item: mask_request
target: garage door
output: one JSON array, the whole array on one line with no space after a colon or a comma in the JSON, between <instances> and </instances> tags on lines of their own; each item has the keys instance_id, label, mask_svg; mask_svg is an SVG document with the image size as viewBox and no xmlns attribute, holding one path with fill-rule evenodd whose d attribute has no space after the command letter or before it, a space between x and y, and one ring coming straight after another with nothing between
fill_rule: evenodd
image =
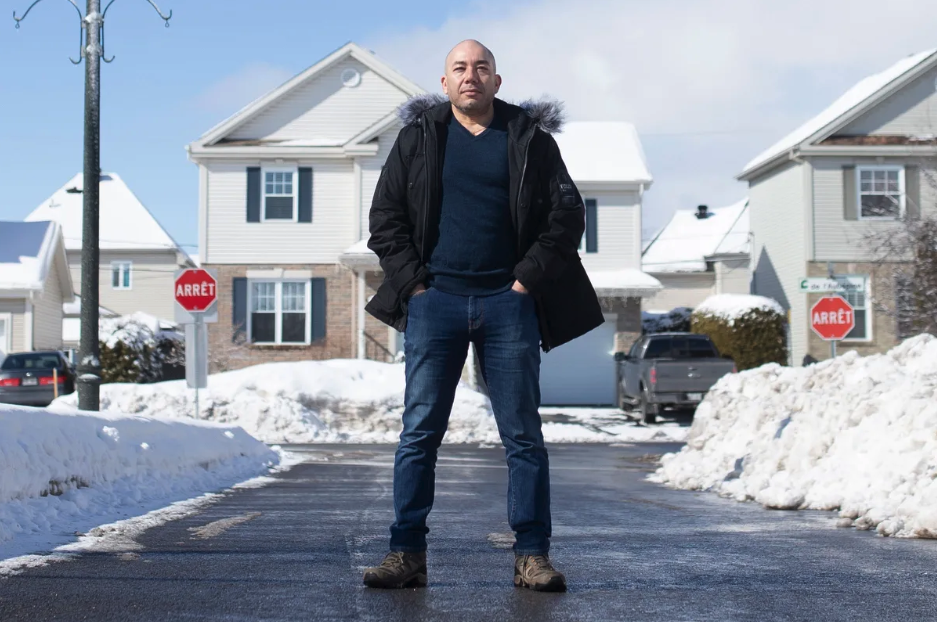
<instances>
[{"instance_id":1,"label":"garage door","mask_svg":"<svg viewBox=\"0 0 937 622\"><path fill-rule=\"evenodd\" d=\"M616 320L607 320L604 324L581 337L542 355L541 378L542 405L617 405L616 366L613 356Z\"/></svg>"}]
</instances>

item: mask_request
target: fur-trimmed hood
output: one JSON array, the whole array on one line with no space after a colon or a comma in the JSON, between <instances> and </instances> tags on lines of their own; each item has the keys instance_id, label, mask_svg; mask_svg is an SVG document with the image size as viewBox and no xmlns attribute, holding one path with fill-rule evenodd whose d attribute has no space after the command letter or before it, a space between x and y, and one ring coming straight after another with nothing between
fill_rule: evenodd
<instances>
[{"instance_id":1,"label":"fur-trimmed hood","mask_svg":"<svg viewBox=\"0 0 937 622\"><path fill-rule=\"evenodd\" d=\"M538 100L528 99L516 105L531 118L532 122L536 124L544 131L550 134L559 133L562 129L566 116L563 103L555 99L544 97ZM398 108L398 116L405 125L416 125L423 114L436 107L449 102L448 98L441 94L423 94L412 97Z\"/></svg>"}]
</instances>

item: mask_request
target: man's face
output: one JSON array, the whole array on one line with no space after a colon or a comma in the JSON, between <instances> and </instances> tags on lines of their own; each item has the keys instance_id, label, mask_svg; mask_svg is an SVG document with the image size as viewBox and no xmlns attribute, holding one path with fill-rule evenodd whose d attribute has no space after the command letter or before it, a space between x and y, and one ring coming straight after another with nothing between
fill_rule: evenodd
<instances>
[{"instance_id":1,"label":"man's face","mask_svg":"<svg viewBox=\"0 0 937 622\"><path fill-rule=\"evenodd\" d=\"M468 42L455 47L447 58L445 75L442 79L443 90L457 109L468 114L484 113L491 105L501 86L501 77L495 73L493 61L482 46Z\"/></svg>"}]
</instances>

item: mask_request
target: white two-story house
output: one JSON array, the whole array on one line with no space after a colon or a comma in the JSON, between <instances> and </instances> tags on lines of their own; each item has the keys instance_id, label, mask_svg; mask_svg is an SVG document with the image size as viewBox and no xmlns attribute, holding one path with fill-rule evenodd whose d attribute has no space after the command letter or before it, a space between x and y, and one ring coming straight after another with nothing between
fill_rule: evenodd
<instances>
[{"instance_id":1,"label":"white two-story house","mask_svg":"<svg viewBox=\"0 0 937 622\"><path fill-rule=\"evenodd\" d=\"M383 279L376 256L367 249L369 209L380 171L401 127L396 108L423 90L368 51L351 42L207 132L188 146L189 158L198 165L200 177L199 241L201 266L217 270L219 277L219 322L210 326L211 348L244 344L239 360L244 366L262 362L353 357L392 361L401 347L402 335L365 313L364 306ZM640 272L641 197L652 181L634 128L628 124L571 123L557 138L572 176L587 202L587 230L581 250L585 265L605 299L609 323L587 347L585 338L547 355L576 357L579 348L597 352L590 358L609 363L617 342L640 332L640 297L656 292L660 284ZM613 397L600 399L614 404L614 378L604 388ZM606 364L610 379L615 368Z\"/></svg>"},{"instance_id":2,"label":"white two-story house","mask_svg":"<svg viewBox=\"0 0 937 622\"><path fill-rule=\"evenodd\" d=\"M799 365L807 354L818 360L830 357L830 347L810 330L809 309L820 295L801 293L800 283L804 277L825 277L831 272L854 286L845 296L855 309L856 326L840 346L839 351L855 350L863 354L886 351L903 337L894 313L897 280L895 266L878 261L866 237L896 231L902 219L935 214L935 189L928 179L934 179L937 127L937 50L905 57L884 71L865 78L827 108L753 159L738 177L749 183L750 213L753 248L752 292L773 298L789 311L791 362Z\"/></svg>"},{"instance_id":3,"label":"white two-story house","mask_svg":"<svg viewBox=\"0 0 937 622\"><path fill-rule=\"evenodd\" d=\"M174 319L173 285L176 271L182 268L194 267L194 263L133 192L117 173L102 173L99 183L99 302L102 307L117 315L126 315L141 312L166 320ZM83 218L83 175L79 173L56 191L26 217L26 221L52 221L59 224L63 234L72 283L76 294L80 295ZM72 304L64 309L66 317L66 343L71 346L78 341L77 322L78 306Z\"/></svg>"}]
</instances>

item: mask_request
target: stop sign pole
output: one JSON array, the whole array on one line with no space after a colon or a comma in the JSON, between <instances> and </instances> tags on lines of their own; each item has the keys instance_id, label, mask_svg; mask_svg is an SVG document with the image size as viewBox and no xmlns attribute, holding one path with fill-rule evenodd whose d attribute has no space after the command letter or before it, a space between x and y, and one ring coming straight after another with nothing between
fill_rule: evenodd
<instances>
[{"instance_id":1,"label":"stop sign pole","mask_svg":"<svg viewBox=\"0 0 937 622\"><path fill-rule=\"evenodd\" d=\"M207 387L208 369L208 342L205 324L217 322L217 274L216 270L194 269L176 271L174 282L175 313L177 323L185 326L186 338L186 379L188 387L195 389L195 418L199 417L200 408L199 399L199 389Z\"/></svg>"}]
</instances>

